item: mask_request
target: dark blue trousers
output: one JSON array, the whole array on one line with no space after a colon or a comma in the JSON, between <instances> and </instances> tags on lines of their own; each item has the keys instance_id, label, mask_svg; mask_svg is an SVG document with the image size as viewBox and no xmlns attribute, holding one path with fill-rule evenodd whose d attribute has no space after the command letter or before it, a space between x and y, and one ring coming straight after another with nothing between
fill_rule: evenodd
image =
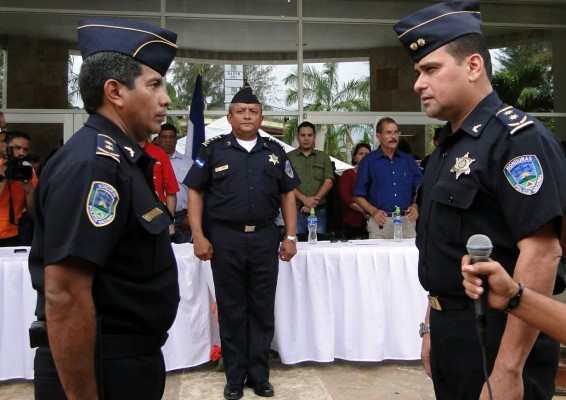
<instances>
[{"instance_id":1,"label":"dark blue trousers","mask_svg":"<svg viewBox=\"0 0 566 400\"><path fill-rule=\"evenodd\" d=\"M441 311L431 310L430 320L431 332L431 365L436 398L440 400L477 400L485 382L483 370L481 349L476 330L476 322L475 311L471 310L459 310ZM523 369L524 399L539 400L552 399L555 391L555 378L557 370L559 353L559 343L542 333L536 341ZM492 371L506 322L506 316L501 312L490 309L487 317L486 346L488 373Z\"/></svg>"},{"instance_id":2,"label":"dark blue trousers","mask_svg":"<svg viewBox=\"0 0 566 400\"><path fill-rule=\"evenodd\" d=\"M248 233L223 225L214 223L211 228L210 237L213 248L212 269L218 308L221 345L228 384L243 384L246 378L253 384L269 380L268 358L274 331L274 306L278 272L279 229L275 224L269 225L256 232Z\"/></svg>"}]
</instances>

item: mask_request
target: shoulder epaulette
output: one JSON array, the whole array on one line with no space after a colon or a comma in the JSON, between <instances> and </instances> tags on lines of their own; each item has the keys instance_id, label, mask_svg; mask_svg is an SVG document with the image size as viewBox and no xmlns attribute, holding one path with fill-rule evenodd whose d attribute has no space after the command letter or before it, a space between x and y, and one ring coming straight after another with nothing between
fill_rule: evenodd
<instances>
[{"instance_id":1,"label":"shoulder epaulette","mask_svg":"<svg viewBox=\"0 0 566 400\"><path fill-rule=\"evenodd\" d=\"M120 161L120 155L116 148L116 142L110 137L104 134L100 133L97 138L97 145L96 154L112 158L119 163Z\"/></svg>"},{"instance_id":2,"label":"shoulder epaulette","mask_svg":"<svg viewBox=\"0 0 566 400\"><path fill-rule=\"evenodd\" d=\"M274 138L270 136L263 136L264 139L266 139L271 142L275 143L280 146L284 151L285 149L285 148L282 143L277 140Z\"/></svg>"},{"instance_id":3,"label":"shoulder epaulette","mask_svg":"<svg viewBox=\"0 0 566 400\"><path fill-rule=\"evenodd\" d=\"M227 135L219 135L212 137L207 140L203 143L204 146L208 146L209 144L218 140L222 138Z\"/></svg>"},{"instance_id":4,"label":"shoulder epaulette","mask_svg":"<svg viewBox=\"0 0 566 400\"><path fill-rule=\"evenodd\" d=\"M503 107L497 111L496 116L507 128L509 130L509 134L512 135L527 126L534 124L534 122L531 117L522 111L515 108L511 106L503 105Z\"/></svg>"}]
</instances>

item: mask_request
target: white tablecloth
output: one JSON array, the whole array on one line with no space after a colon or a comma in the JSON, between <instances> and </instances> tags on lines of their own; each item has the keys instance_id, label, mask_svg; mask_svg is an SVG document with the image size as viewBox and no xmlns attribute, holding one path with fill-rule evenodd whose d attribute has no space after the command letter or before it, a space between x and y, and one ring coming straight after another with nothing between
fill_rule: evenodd
<instances>
[{"instance_id":1,"label":"white tablecloth","mask_svg":"<svg viewBox=\"0 0 566 400\"><path fill-rule=\"evenodd\" d=\"M350 243L336 243L320 242L316 246L300 243L298 255L289 263L281 262L275 308L276 328L273 346L280 354L282 362L289 364L308 360L328 362L336 358L355 361L378 361L386 359L418 359L420 355L420 340L417 331L426 311L426 295L417 280L417 252L413 239L400 242L374 240ZM169 332L170 337L163 349L168 371L199 365L208 361L212 345L219 342L216 315L211 312L214 296L214 290L209 262L204 263L194 257L191 245L174 245L179 271L181 300L176 320ZM33 379L33 350L29 348L28 329L34 318L36 295L31 285L27 263L27 253L15 253L13 248L0 248L0 380L19 378Z\"/></svg>"},{"instance_id":2,"label":"white tablecloth","mask_svg":"<svg viewBox=\"0 0 566 400\"><path fill-rule=\"evenodd\" d=\"M356 241L352 244L322 242L316 246L300 243L298 253L290 263L280 263L280 267L276 301L276 324L274 347L279 351L282 362L290 364L308 360L327 362L336 358L354 361L380 361L386 359L409 360L419 359L421 342L418 332L419 323L424 320L427 304L426 294L418 282L417 269L418 252L411 238L400 242L385 240Z\"/></svg>"}]
</instances>

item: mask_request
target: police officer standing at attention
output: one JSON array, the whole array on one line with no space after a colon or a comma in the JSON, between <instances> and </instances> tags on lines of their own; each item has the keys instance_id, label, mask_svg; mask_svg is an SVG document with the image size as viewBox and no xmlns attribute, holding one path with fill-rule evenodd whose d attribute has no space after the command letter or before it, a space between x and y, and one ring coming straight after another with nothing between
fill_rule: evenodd
<instances>
[{"instance_id":1,"label":"police officer standing at attention","mask_svg":"<svg viewBox=\"0 0 566 400\"><path fill-rule=\"evenodd\" d=\"M176 53L176 34L157 27L130 21L94 19L79 21L78 35L83 61L79 78L80 92L90 119L52 158L45 168L35 194L36 228L29 261L32 283L38 294L36 313L38 320L29 330L32 347L38 347L35 358L35 398L40 400L77 399L161 399L165 383L165 370L161 347L175 318L179 300L176 263L170 242L168 228L172 221L171 215L155 195L153 185L153 160L136 144L159 130L171 101L164 89L163 78Z\"/></svg>"},{"instance_id":2,"label":"police officer standing at attention","mask_svg":"<svg viewBox=\"0 0 566 400\"><path fill-rule=\"evenodd\" d=\"M290 261L296 253L296 208L293 190L300 182L293 170L285 152L280 145L259 135L258 130L263 119L261 105L249 86L244 86L232 99L227 117L232 127L232 133L210 139L202 146L185 182L189 188L189 220L192 232L195 255L202 260L211 260L219 317L220 334L227 381L224 391L225 399L238 399L242 397L244 383L253 389L256 395L266 397L274 396L274 389L269 380L268 355L274 332L274 305L278 271L278 256L283 261ZM207 212L211 222L210 232L205 236L202 226L203 196L207 192ZM285 224L286 236L281 243L278 226L274 223L280 206Z\"/></svg>"},{"instance_id":3,"label":"police officer standing at attention","mask_svg":"<svg viewBox=\"0 0 566 400\"><path fill-rule=\"evenodd\" d=\"M561 250L559 239L566 191L566 163L560 143L540 122L523 112L503 103L492 89L490 54L481 31L481 16L478 3L473 1L438 3L421 10L402 20L394 26L401 42L414 61L417 78L414 88L420 96L427 116L448 122L440 134L440 143L429 159L419 197L420 211L416 242L419 250L419 279L425 290L430 291L430 308L419 332L423 338L422 357L426 370L432 377L437 399L487 399L490 391L483 374L481 349L477 332L473 301L466 296L462 285L461 266L472 262L466 254L467 240L476 233L490 237L493 244L492 259L500 263L515 280L547 296L553 292ZM488 375L494 399L552 399L559 351L558 343L510 314L488 309L485 343Z\"/></svg>"}]
</instances>

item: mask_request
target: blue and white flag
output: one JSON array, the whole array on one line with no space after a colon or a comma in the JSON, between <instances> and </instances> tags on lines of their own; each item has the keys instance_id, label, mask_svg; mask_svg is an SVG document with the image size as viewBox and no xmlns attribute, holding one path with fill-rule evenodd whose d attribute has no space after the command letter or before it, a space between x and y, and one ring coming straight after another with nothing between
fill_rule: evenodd
<instances>
[{"instance_id":1,"label":"blue and white flag","mask_svg":"<svg viewBox=\"0 0 566 400\"><path fill-rule=\"evenodd\" d=\"M189 115L189 119L187 129L187 134L185 150L185 155L195 161L198 150L205 139L204 106L202 91L202 76L200 73L196 79L191 105Z\"/></svg>"}]
</instances>

